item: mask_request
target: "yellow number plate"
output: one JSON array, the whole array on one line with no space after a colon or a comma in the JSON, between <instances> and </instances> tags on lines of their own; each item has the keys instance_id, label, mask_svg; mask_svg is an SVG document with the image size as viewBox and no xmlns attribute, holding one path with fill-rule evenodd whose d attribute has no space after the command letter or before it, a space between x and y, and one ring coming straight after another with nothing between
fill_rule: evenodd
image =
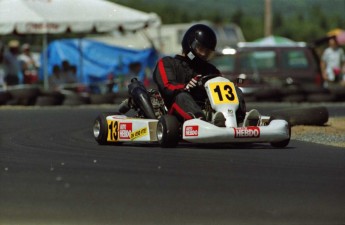
<instances>
[{"instance_id":1,"label":"yellow number plate","mask_svg":"<svg viewBox=\"0 0 345 225\"><path fill-rule=\"evenodd\" d=\"M119 125L118 121L107 120L108 128L108 132L107 141L109 142L113 142L118 141L119 134L118 130L119 131L118 125Z\"/></svg>"},{"instance_id":2,"label":"yellow number plate","mask_svg":"<svg viewBox=\"0 0 345 225\"><path fill-rule=\"evenodd\" d=\"M237 104L239 103L238 98L234 84L231 82L216 82L209 85L214 104Z\"/></svg>"}]
</instances>

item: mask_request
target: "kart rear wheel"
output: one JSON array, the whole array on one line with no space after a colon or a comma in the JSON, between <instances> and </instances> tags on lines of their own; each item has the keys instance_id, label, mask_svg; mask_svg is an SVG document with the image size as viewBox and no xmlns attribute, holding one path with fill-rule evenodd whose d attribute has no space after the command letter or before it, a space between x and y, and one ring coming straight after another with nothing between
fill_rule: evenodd
<instances>
[{"instance_id":1,"label":"kart rear wheel","mask_svg":"<svg viewBox=\"0 0 345 225\"><path fill-rule=\"evenodd\" d=\"M157 125L157 139L161 147L166 148L172 148L176 147L179 141L180 137L180 124L176 117L171 115L164 115L160 117L160 118Z\"/></svg>"},{"instance_id":2,"label":"kart rear wheel","mask_svg":"<svg viewBox=\"0 0 345 225\"><path fill-rule=\"evenodd\" d=\"M270 125L271 121L276 120L278 119L287 121L288 123L288 127L289 137L286 139L282 141L274 142L272 142L270 143L272 147L278 148L282 148L286 147L289 143L291 138L291 126L289 122L288 121L287 119L282 116L281 117L277 116L271 116L269 120L269 123Z\"/></svg>"},{"instance_id":3,"label":"kart rear wheel","mask_svg":"<svg viewBox=\"0 0 345 225\"><path fill-rule=\"evenodd\" d=\"M93 134L96 141L101 145L105 145L109 144L118 145L122 144L122 142L110 142L112 143L107 142L108 130L108 124L106 118L107 116L112 115L122 115L119 113L114 112L112 113L103 113L99 114L97 118L95 119L93 127Z\"/></svg>"}]
</instances>

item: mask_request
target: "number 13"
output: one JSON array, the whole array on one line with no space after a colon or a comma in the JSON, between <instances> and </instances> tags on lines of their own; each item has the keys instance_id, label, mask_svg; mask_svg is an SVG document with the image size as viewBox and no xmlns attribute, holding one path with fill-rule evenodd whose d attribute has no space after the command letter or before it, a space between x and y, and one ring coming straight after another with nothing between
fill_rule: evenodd
<instances>
[{"instance_id":1,"label":"number 13","mask_svg":"<svg viewBox=\"0 0 345 225\"><path fill-rule=\"evenodd\" d=\"M215 104L222 104L229 103L234 104L238 103L238 100L235 88L233 84L234 83L226 82L223 82L219 83L211 84L210 89L211 87L212 93L212 97Z\"/></svg>"},{"instance_id":2,"label":"number 13","mask_svg":"<svg viewBox=\"0 0 345 225\"><path fill-rule=\"evenodd\" d=\"M214 90L218 95L219 100L222 101L223 101L223 97L222 94L224 94L226 98L230 101L234 101L235 97L233 93L233 90L230 85L224 85L223 87L224 91L225 91L227 92L222 92L219 85L217 85L217 86Z\"/></svg>"}]
</instances>

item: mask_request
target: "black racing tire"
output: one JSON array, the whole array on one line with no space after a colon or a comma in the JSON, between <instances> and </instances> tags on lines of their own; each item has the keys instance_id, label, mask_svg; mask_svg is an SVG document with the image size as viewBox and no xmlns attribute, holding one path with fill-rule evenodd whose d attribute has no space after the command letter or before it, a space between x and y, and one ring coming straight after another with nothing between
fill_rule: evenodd
<instances>
[{"instance_id":1,"label":"black racing tire","mask_svg":"<svg viewBox=\"0 0 345 225\"><path fill-rule=\"evenodd\" d=\"M113 100L113 104L118 105L122 103L126 98L124 97L115 96Z\"/></svg>"},{"instance_id":2,"label":"black racing tire","mask_svg":"<svg viewBox=\"0 0 345 225\"><path fill-rule=\"evenodd\" d=\"M36 101L36 99L40 94L41 92L39 88L35 86L31 87L32 86L24 86L21 88L15 88L8 90L8 91L12 97L12 103L15 105L22 105L27 106L34 105Z\"/></svg>"},{"instance_id":3,"label":"black racing tire","mask_svg":"<svg viewBox=\"0 0 345 225\"><path fill-rule=\"evenodd\" d=\"M244 98L245 102L257 102L257 99L255 95L253 94L244 94Z\"/></svg>"},{"instance_id":4,"label":"black racing tire","mask_svg":"<svg viewBox=\"0 0 345 225\"><path fill-rule=\"evenodd\" d=\"M114 102L115 96L116 95L112 93L108 93L106 94L91 94L90 97L90 104L113 104Z\"/></svg>"},{"instance_id":5,"label":"black racing tire","mask_svg":"<svg viewBox=\"0 0 345 225\"><path fill-rule=\"evenodd\" d=\"M286 119L286 117L282 116L271 116L268 123L269 124L274 120L278 120L278 119L287 121L288 122L289 136L288 138L282 141L274 142L272 142L270 143L272 147L279 148L284 148L289 144L291 137L291 125Z\"/></svg>"},{"instance_id":6,"label":"black racing tire","mask_svg":"<svg viewBox=\"0 0 345 225\"><path fill-rule=\"evenodd\" d=\"M302 87L304 93L308 95L313 94L325 94L330 93L328 89L320 86L312 85L305 85L304 87L303 85L303 89Z\"/></svg>"},{"instance_id":7,"label":"black racing tire","mask_svg":"<svg viewBox=\"0 0 345 225\"><path fill-rule=\"evenodd\" d=\"M345 101L345 86L340 85L338 86L333 86L329 87L330 93L332 93L335 97L336 99L335 100L339 102L341 102Z\"/></svg>"},{"instance_id":8,"label":"black racing tire","mask_svg":"<svg viewBox=\"0 0 345 225\"><path fill-rule=\"evenodd\" d=\"M280 90L281 94L286 97L288 96L295 95L303 95L304 93L303 89L298 85L289 85L282 87Z\"/></svg>"},{"instance_id":9,"label":"black racing tire","mask_svg":"<svg viewBox=\"0 0 345 225\"><path fill-rule=\"evenodd\" d=\"M282 95L281 91L277 88L264 88L255 92L255 95L258 101L275 102L281 101Z\"/></svg>"},{"instance_id":10,"label":"black racing tire","mask_svg":"<svg viewBox=\"0 0 345 225\"><path fill-rule=\"evenodd\" d=\"M305 95L303 94L292 94L287 96L286 96L282 98L282 101L285 102L294 102L298 103L306 101L305 100Z\"/></svg>"},{"instance_id":11,"label":"black racing tire","mask_svg":"<svg viewBox=\"0 0 345 225\"><path fill-rule=\"evenodd\" d=\"M5 105L12 97L10 93L6 91L4 92L1 91L0 94L0 105Z\"/></svg>"},{"instance_id":12,"label":"black racing tire","mask_svg":"<svg viewBox=\"0 0 345 225\"><path fill-rule=\"evenodd\" d=\"M57 99L53 96L38 96L36 99L35 105L38 106L50 106L57 105Z\"/></svg>"},{"instance_id":13,"label":"black racing tire","mask_svg":"<svg viewBox=\"0 0 345 225\"><path fill-rule=\"evenodd\" d=\"M306 98L307 102L332 102L336 100L336 96L334 94L326 93L320 93L316 94L316 93L314 94L309 94Z\"/></svg>"},{"instance_id":14,"label":"black racing tire","mask_svg":"<svg viewBox=\"0 0 345 225\"><path fill-rule=\"evenodd\" d=\"M108 124L106 120L106 117L110 115L121 115L120 113L108 112L104 112L100 114L99 114L95 120L93 126L93 135L96 141L101 145L120 145L123 143L121 142L109 142L107 141L108 133Z\"/></svg>"},{"instance_id":15,"label":"black racing tire","mask_svg":"<svg viewBox=\"0 0 345 225\"><path fill-rule=\"evenodd\" d=\"M173 148L177 146L181 136L180 133L180 123L175 116L171 115L164 115L162 116L161 116L157 124L157 140L161 147L166 148Z\"/></svg>"},{"instance_id":16,"label":"black racing tire","mask_svg":"<svg viewBox=\"0 0 345 225\"><path fill-rule=\"evenodd\" d=\"M8 91L12 96L14 98L34 97L37 97L41 92L39 88L40 87L32 86L25 86L21 87L18 87L9 89Z\"/></svg>"},{"instance_id":17,"label":"black racing tire","mask_svg":"<svg viewBox=\"0 0 345 225\"><path fill-rule=\"evenodd\" d=\"M63 102L65 98L65 95L58 91L43 91L39 97L38 98L43 96L44 97L50 97L45 99L54 99L54 105L61 105ZM37 101L41 101L37 99L36 100L36 104L37 106ZM51 100L46 100L49 101Z\"/></svg>"},{"instance_id":18,"label":"black racing tire","mask_svg":"<svg viewBox=\"0 0 345 225\"><path fill-rule=\"evenodd\" d=\"M84 96L77 94L68 94L64 96L64 99L62 104L65 106L74 106L85 105L90 103L90 97L88 96Z\"/></svg>"},{"instance_id":19,"label":"black racing tire","mask_svg":"<svg viewBox=\"0 0 345 225\"><path fill-rule=\"evenodd\" d=\"M307 107L289 108L272 111L272 116L282 116L282 117L287 119L291 126L298 125L316 125L320 126L325 124L328 121L329 115L327 108L322 106L317 106L319 107Z\"/></svg>"}]
</instances>

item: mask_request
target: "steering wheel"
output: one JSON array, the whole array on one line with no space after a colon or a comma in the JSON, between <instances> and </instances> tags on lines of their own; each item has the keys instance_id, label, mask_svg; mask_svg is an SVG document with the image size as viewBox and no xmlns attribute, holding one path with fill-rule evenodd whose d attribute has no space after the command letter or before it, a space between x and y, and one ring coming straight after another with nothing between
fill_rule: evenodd
<instances>
[{"instance_id":1,"label":"steering wheel","mask_svg":"<svg viewBox=\"0 0 345 225\"><path fill-rule=\"evenodd\" d=\"M216 77L223 76L220 74L210 74L208 75L202 76L198 82L198 85L202 86L209 80Z\"/></svg>"}]
</instances>

